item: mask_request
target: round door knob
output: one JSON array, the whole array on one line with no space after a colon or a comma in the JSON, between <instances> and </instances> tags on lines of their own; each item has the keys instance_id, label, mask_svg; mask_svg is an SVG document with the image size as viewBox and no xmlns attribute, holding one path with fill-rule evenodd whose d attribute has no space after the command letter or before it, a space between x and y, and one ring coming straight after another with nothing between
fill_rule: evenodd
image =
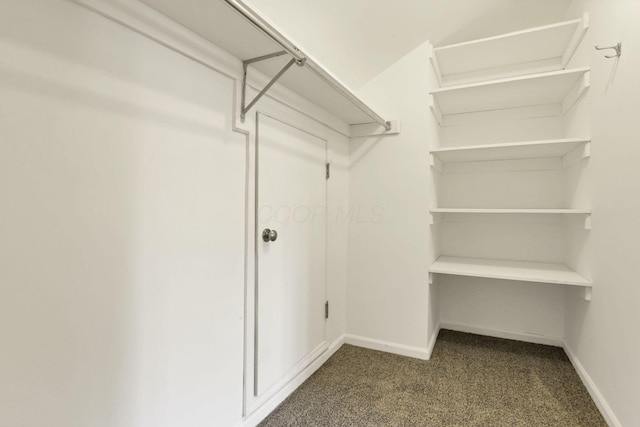
<instances>
[{"instance_id":1,"label":"round door knob","mask_svg":"<svg viewBox=\"0 0 640 427\"><path fill-rule=\"evenodd\" d=\"M264 242L274 241L277 239L278 235L276 230L272 230L267 228L263 230L262 234L262 238Z\"/></svg>"}]
</instances>

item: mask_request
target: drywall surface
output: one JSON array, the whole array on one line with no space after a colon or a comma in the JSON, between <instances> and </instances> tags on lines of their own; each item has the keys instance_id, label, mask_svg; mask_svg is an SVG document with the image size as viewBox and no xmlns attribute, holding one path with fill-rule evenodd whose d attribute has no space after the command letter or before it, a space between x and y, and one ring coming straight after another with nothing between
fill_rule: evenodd
<instances>
[{"instance_id":1,"label":"drywall surface","mask_svg":"<svg viewBox=\"0 0 640 427\"><path fill-rule=\"evenodd\" d=\"M401 118L401 134L392 136L352 139L351 144L349 230L349 263L347 299L347 334L425 350L428 341L429 291L428 279L429 251L428 199L427 128L427 87L428 45L424 44L410 53L367 84L359 94L374 105L385 106L384 117Z\"/></svg>"},{"instance_id":2,"label":"drywall surface","mask_svg":"<svg viewBox=\"0 0 640 427\"><path fill-rule=\"evenodd\" d=\"M115 426L236 425L242 417L242 379L246 138L232 131L233 81L179 55L69 1L11 0L0 3L0 343L0 426Z\"/></svg>"},{"instance_id":3,"label":"drywall surface","mask_svg":"<svg viewBox=\"0 0 640 427\"><path fill-rule=\"evenodd\" d=\"M592 156L589 164L593 215L590 243L592 252L591 265L587 266L592 272L594 284L592 302L584 302L577 292L568 291L566 297L566 321L565 338L568 348L573 352L602 398L599 403L611 425L633 426L640 425L640 370L637 365L640 358L640 341L638 337L640 290L638 283L640 268L638 261L638 237L640 233L640 170L638 163L640 148L638 133L638 114L640 110L640 83L638 79L640 43L640 3L632 0L589 1L577 0L572 3L568 18L575 18L587 10L590 15L590 27L582 47L574 59L576 65L590 63L592 68L588 107L577 110L569 125L568 132L590 123L592 139ZM603 58L614 51L596 51L592 45L610 46L622 41L622 55L618 60Z\"/></svg>"}]
</instances>

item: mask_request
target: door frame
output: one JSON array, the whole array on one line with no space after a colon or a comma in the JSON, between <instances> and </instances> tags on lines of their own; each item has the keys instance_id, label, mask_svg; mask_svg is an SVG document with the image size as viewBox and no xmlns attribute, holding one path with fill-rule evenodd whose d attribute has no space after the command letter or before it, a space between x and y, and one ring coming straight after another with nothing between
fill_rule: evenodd
<instances>
[{"instance_id":1,"label":"door frame","mask_svg":"<svg viewBox=\"0 0 640 427\"><path fill-rule=\"evenodd\" d=\"M260 132L259 125L261 116L267 117L325 142L326 146L326 162L331 162L332 155L328 136L314 128L319 128L312 120L296 112L292 113L275 106L271 107L266 103L255 109L255 113L247 116L247 124L253 134L248 138L247 155L246 205L245 216L246 223L245 278L245 305L244 314L245 334L243 404L243 416L246 418L290 384L306 368L328 350L329 346L327 339L328 330L325 319L324 339L320 345L288 372L286 377L264 392L260 396L256 396L256 369L257 319L258 299L257 290L258 282L257 253L259 232L257 218L258 196L259 138ZM325 296L328 296L329 255L325 255ZM329 247L329 217L325 224L325 252ZM325 208L330 212L329 197L330 185L325 185Z\"/></svg>"}]
</instances>

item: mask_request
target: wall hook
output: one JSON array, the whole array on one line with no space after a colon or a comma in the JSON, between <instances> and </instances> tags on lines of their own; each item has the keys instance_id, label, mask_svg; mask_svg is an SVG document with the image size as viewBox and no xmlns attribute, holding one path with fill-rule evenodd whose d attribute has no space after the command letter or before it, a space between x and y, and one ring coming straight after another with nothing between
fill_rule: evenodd
<instances>
[{"instance_id":1,"label":"wall hook","mask_svg":"<svg viewBox=\"0 0 640 427\"><path fill-rule=\"evenodd\" d=\"M597 50L614 49L616 53L614 54L616 55L605 55L605 58L613 58L621 56L621 43L616 43L618 44L614 46L604 47L599 47L596 43L595 48Z\"/></svg>"}]
</instances>

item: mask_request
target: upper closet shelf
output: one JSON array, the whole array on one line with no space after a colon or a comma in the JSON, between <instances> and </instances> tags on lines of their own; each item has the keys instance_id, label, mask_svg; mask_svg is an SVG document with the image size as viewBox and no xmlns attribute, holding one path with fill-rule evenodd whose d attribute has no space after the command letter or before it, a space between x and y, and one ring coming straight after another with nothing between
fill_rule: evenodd
<instances>
[{"instance_id":1,"label":"upper closet shelf","mask_svg":"<svg viewBox=\"0 0 640 427\"><path fill-rule=\"evenodd\" d=\"M589 67L573 69L508 78L436 89L430 92L430 108L442 126L445 116L450 115L484 112L519 108L548 106L557 115L563 114L571 108L589 86Z\"/></svg>"},{"instance_id":2,"label":"upper closet shelf","mask_svg":"<svg viewBox=\"0 0 640 427\"><path fill-rule=\"evenodd\" d=\"M431 60L441 85L446 84L447 79L473 78L473 73L517 73L520 65L526 65L530 69L535 67L550 70L562 69L566 67L588 28L588 14L585 13L582 18L487 38L435 48L431 56Z\"/></svg>"},{"instance_id":3,"label":"upper closet shelf","mask_svg":"<svg viewBox=\"0 0 640 427\"><path fill-rule=\"evenodd\" d=\"M498 144L478 145L433 149L430 153L444 163L459 162L486 161L543 158L562 158L565 163L568 160L569 154L579 149L582 149L582 157L588 157L589 153L588 147L590 142L590 138L569 138L563 139L517 142Z\"/></svg>"},{"instance_id":4,"label":"upper closet shelf","mask_svg":"<svg viewBox=\"0 0 640 427\"><path fill-rule=\"evenodd\" d=\"M185 0L177 1L153 0L141 0L145 3L188 29L218 46L241 60L248 70L251 93L247 93L245 105L249 106L257 91L270 90L269 79L273 83L277 82L351 125L360 125L353 129L357 137L364 133L398 133L397 123L386 120L362 100L334 75L308 54L297 46L272 24L246 3L240 0ZM254 68L268 78L258 81L252 72ZM84 3L89 0L76 0Z\"/></svg>"}]
</instances>

